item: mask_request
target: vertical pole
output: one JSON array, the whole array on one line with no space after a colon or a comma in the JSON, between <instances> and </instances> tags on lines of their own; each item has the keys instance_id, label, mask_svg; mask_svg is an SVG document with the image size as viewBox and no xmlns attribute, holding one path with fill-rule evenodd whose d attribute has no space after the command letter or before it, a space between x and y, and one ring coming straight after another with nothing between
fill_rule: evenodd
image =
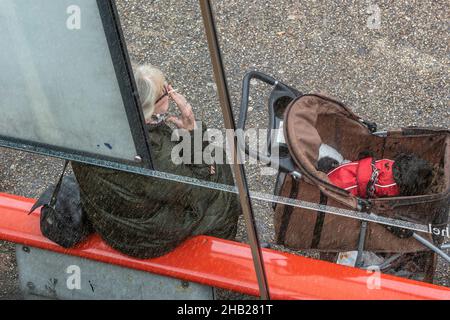
<instances>
[{"instance_id":1,"label":"vertical pole","mask_svg":"<svg viewBox=\"0 0 450 320\"><path fill-rule=\"evenodd\" d=\"M266 300L270 299L269 291L260 244L255 224L255 220L250 199L248 186L243 165L241 159L241 154L238 149L237 136L233 133L232 154L232 167L234 172L240 200L245 220L259 287L261 299ZM209 0L200 0L200 4L211 58L221 106L226 129L236 130L234 118L222 59L211 4Z\"/></svg>"}]
</instances>

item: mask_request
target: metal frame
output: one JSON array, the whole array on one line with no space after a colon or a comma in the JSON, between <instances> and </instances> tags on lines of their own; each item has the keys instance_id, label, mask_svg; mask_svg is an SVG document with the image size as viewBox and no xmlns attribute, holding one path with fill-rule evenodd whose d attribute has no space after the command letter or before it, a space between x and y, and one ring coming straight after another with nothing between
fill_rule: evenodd
<instances>
[{"instance_id":1,"label":"metal frame","mask_svg":"<svg viewBox=\"0 0 450 320\"><path fill-rule=\"evenodd\" d=\"M111 167L109 163L119 164L119 167L136 167L149 169L153 169L150 149L148 135L146 128L144 117L138 96L130 61L120 24L119 18L114 0L97 0L97 5L107 40L116 75L126 112L131 132L137 153L135 161L131 161L68 148L55 146L43 143L37 142L0 135L0 146L39 154L43 155L88 163L95 165L103 164L103 166Z\"/></svg>"},{"instance_id":2,"label":"metal frame","mask_svg":"<svg viewBox=\"0 0 450 320\"><path fill-rule=\"evenodd\" d=\"M138 94L137 88L135 82L126 44L121 26L119 15L116 7L115 0L97 0L99 11L101 17L111 56L122 95L135 146L139 156L142 160L142 165L148 168L153 168L152 164L151 155L149 144L148 132L146 129L145 121Z\"/></svg>"},{"instance_id":3,"label":"metal frame","mask_svg":"<svg viewBox=\"0 0 450 320\"><path fill-rule=\"evenodd\" d=\"M256 274L258 282L260 295L261 299L266 300L270 299L269 288L263 258L256 227L248 185L243 165L237 163L243 163L237 161L241 155L236 134L233 138L232 159L232 165L239 194L240 201L246 225ZM213 13L213 9L209 0L200 0L200 5L213 68L226 129L230 129L236 132L236 127L224 68Z\"/></svg>"}]
</instances>

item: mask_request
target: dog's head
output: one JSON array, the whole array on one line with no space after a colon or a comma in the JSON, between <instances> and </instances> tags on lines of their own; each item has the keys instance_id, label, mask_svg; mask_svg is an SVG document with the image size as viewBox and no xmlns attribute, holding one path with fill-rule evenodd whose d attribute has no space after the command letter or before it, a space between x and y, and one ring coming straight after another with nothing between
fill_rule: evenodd
<instances>
[{"instance_id":1,"label":"dog's head","mask_svg":"<svg viewBox=\"0 0 450 320\"><path fill-rule=\"evenodd\" d=\"M413 154L401 154L396 157L394 165L394 178L400 190L400 194L403 196L409 196L422 195L426 193L431 184L433 176L433 170L431 165L426 161Z\"/></svg>"},{"instance_id":2,"label":"dog's head","mask_svg":"<svg viewBox=\"0 0 450 320\"><path fill-rule=\"evenodd\" d=\"M339 166L339 162L336 160L330 157L323 157L325 158L321 158L318 162L318 171L325 172L323 173L328 173Z\"/></svg>"}]
</instances>

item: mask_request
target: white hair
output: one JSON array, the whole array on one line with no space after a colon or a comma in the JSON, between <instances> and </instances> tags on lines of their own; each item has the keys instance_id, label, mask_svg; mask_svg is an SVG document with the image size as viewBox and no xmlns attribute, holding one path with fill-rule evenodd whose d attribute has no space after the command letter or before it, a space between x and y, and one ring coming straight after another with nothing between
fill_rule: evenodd
<instances>
[{"instance_id":1,"label":"white hair","mask_svg":"<svg viewBox=\"0 0 450 320\"><path fill-rule=\"evenodd\" d=\"M166 83L164 75L161 70L151 65L148 64L144 65L133 65L135 80L140 98L140 100L143 110L145 119L148 120L150 119L154 112L156 100L158 99L163 92L164 87Z\"/></svg>"}]
</instances>

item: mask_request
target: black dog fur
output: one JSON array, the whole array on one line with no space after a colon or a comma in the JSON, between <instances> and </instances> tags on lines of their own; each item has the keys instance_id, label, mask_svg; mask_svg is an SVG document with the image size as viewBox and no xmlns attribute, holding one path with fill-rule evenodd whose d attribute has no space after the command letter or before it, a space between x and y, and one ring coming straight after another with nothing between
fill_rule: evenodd
<instances>
[{"instance_id":1,"label":"black dog fur","mask_svg":"<svg viewBox=\"0 0 450 320\"><path fill-rule=\"evenodd\" d=\"M323 157L325 158L321 158L318 163L318 170L322 172L327 173L333 170L339 166L339 162L336 160L330 157Z\"/></svg>"},{"instance_id":2,"label":"black dog fur","mask_svg":"<svg viewBox=\"0 0 450 320\"><path fill-rule=\"evenodd\" d=\"M431 185L433 178L433 168L427 161L413 154L400 154L395 159L394 168L393 166L394 179L399 187L400 191L400 195L405 196L425 195Z\"/></svg>"}]
</instances>

